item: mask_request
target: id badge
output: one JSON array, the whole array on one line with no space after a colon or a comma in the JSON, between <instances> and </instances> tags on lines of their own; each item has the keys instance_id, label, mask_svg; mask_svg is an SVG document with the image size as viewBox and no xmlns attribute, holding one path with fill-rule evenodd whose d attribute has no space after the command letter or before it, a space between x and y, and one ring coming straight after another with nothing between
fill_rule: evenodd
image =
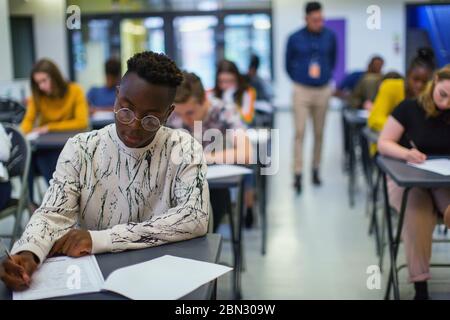
<instances>
[{"instance_id":1,"label":"id badge","mask_svg":"<svg viewBox=\"0 0 450 320\"><path fill-rule=\"evenodd\" d=\"M311 78L316 79L320 78L321 70L319 63L316 61L311 61L309 65L309 71L308 71L310 79Z\"/></svg>"}]
</instances>

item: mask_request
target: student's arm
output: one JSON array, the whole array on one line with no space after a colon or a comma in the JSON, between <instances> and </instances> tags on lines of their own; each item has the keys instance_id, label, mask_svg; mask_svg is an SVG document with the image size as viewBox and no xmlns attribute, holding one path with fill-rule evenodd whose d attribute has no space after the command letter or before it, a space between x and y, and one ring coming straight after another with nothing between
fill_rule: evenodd
<instances>
[{"instance_id":1,"label":"student's arm","mask_svg":"<svg viewBox=\"0 0 450 320\"><path fill-rule=\"evenodd\" d=\"M69 139L60 155L53 178L50 182L50 186L46 193L42 204L39 209L35 211L27 225L23 234L19 240L15 243L11 253L16 254L26 251L31 252L36 255L40 262L43 262L55 242L71 229L76 226L79 209L80 186L79 179L79 170L81 161L78 155L79 146L75 139Z\"/></svg>"},{"instance_id":2,"label":"student's arm","mask_svg":"<svg viewBox=\"0 0 450 320\"><path fill-rule=\"evenodd\" d=\"M88 104L83 91L81 88L76 88L73 93L75 96L74 105L74 115L73 119L56 122L50 123L47 126L50 131L71 131L82 130L86 129L88 125L89 111Z\"/></svg>"},{"instance_id":3,"label":"student's arm","mask_svg":"<svg viewBox=\"0 0 450 320\"><path fill-rule=\"evenodd\" d=\"M92 239L92 253L115 252L132 249L137 249L161 245L166 243L186 240L205 235L208 227L209 190L206 178L207 166L202 153L202 149L199 142L189 143L189 150L183 148L181 154L189 160L191 155L198 158L198 162L182 163L177 168L177 173L174 179L171 198L172 206L167 212L153 216L149 220L138 223L119 224L109 229L98 231L89 231Z\"/></svg>"},{"instance_id":4,"label":"student's arm","mask_svg":"<svg viewBox=\"0 0 450 320\"><path fill-rule=\"evenodd\" d=\"M382 131L378 140L378 149L380 154L409 162L416 163L420 163L426 160L426 155L414 148L410 149L404 147L397 143L400 139L404 132L404 128L399 121L397 121L394 117L390 116Z\"/></svg>"},{"instance_id":5,"label":"student's arm","mask_svg":"<svg viewBox=\"0 0 450 320\"><path fill-rule=\"evenodd\" d=\"M368 126L372 129L376 131L381 131L393 109L394 109L396 105L395 96L397 94L393 85L388 81L384 81L381 85L379 89L378 93L373 104L373 106L368 119Z\"/></svg>"},{"instance_id":6,"label":"student's arm","mask_svg":"<svg viewBox=\"0 0 450 320\"><path fill-rule=\"evenodd\" d=\"M36 117L36 108L33 97L29 97L26 112L24 118L21 123L20 128L23 133L26 134L30 133L32 131Z\"/></svg>"}]
</instances>

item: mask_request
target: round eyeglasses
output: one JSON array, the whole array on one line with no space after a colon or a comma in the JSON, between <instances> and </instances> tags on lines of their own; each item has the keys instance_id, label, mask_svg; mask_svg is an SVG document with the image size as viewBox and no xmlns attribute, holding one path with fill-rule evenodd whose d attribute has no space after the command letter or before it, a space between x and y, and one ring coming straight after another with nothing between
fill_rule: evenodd
<instances>
[{"instance_id":1,"label":"round eyeglasses","mask_svg":"<svg viewBox=\"0 0 450 320\"><path fill-rule=\"evenodd\" d=\"M156 131L160 128L161 124L159 119L156 117L152 115L148 115L141 119L140 119L136 117L134 112L131 110L127 108L122 108L116 111L114 109L114 112L118 121L122 123L122 124L129 125L135 121L135 120L140 121L142 128L147 131L152 131L150 132Z\"/></svg>"}]
</instances>

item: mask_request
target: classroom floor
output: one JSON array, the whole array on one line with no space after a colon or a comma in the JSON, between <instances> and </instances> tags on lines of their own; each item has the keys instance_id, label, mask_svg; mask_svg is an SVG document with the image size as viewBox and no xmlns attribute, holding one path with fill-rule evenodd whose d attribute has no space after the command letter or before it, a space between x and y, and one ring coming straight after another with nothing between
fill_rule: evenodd
<instances>
[{"instance_id":1,"label":"classroom floor","mask_svg":"<svg viewBox=\"0 0 450 320\"><path fill-rule=\"evenodd\" d=\"M350 208L347 191L347 178L342 169L342 134L340 113L336 110L330 110L327 117L325 138L323 148L322 187L315 187L311 184L310 169L312 150L312 136L311 125L306 133L305 156L305 176L303 180L303 193L299 196L295 195L292 186L292 146L294 134L291 113L287 111L277 112L275 128L280 128L280 159L279 173L269 178L268 203L268 244L266 257L261 255L261 233L258 227L244 232L245 270L242 275L242 299L383 299L388 272L382 274L381 289L368 290L366 283L369 275L366 271L369 266L378 264L373 237L368 235L369 220L365 213L365 185L360 173L354 208ZM445 269L432 269L433 278L430 282L430 293L433 299L450 299L450 268ZM219 279L218 299L231 299L231 274ZM433 260L450 261L450 244L443 243L433 246ZM407 272L404 268L400 275L402 299L411 299L414 295L413 287L407 281ZM226 263L232 263L230 242L225 241L223 246L221 260ZM222 226L221 230L227 238L226 226ZM404 262L401 248L399 260ZM385 263L388 254L386 249Z\"/></svg>"},{"instance_id":2,"label":"classroom floor","mask_svg":"<svg viewBox=\"0 0 450 320\"><path fill-rule=\"evenodd\" d=\"M277 113L275 127L280 128L279 173L269 178L268 203L268 243L266 256L261 256L261 232L257 223L256 228L244 231L245 270L242 275L242 299L382 299L388 272L382 274L381 290L369 290L366 285L368 277L367 268L378 263L373 238L368 235L368 217L365 213L365 186L362 177L359 178L354 209L349 207L347 191L347 177L342 170L342 134L340 113L336 110L331 110L328 114L323 150L323 164L322 171L323 187L312 187L309 167L310 168L312 144L310 126L306 132L305 151L305 175L303 183L303 192L299 197L294 194L292 186L292 152L293 134L292 114L286 110ZM431 269L433 278L430 282L430 293L433 299L450 299L450 268L444 269ZM218 299L231 299L231 272L220 279L218 285ZM433 244L433 261L450 261L450 244ZM401 291L401 299L411 299L414 294L412 285L408 284L406 268L400 273ZM221 262L231 265L232 259L230 242L225 238L222 248ZM9 218L0 221L0 234L12 228L13 220ZM224 237L229 237L227 225L223 225L220 230ZM399 260L403 260L403 251L401 246Z\"/></svg>"}]
</instances>

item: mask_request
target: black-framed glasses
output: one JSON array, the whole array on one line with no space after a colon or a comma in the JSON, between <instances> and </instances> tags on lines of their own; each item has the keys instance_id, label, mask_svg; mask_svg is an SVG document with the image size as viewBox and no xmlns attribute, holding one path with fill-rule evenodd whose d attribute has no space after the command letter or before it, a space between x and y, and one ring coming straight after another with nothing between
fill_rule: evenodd
<instances>
[{"instance_id":1,"label":"black-framed glasses","mask_svg":"<svg viewBox=\"0 0 450 320\"><path fill-rule=\"evenodd\" d=\"M123 124L128 125L132 124L134 120L140 121L142 128L147 131L152 131L150 132L156 131L160 128L161 124L159 119L156 117L152 115L148 115L141 119L140 119L136 117L134 112L128 108L125 107L118 110L114 110L117 120Z\"/></svg>"}]
</instances>

